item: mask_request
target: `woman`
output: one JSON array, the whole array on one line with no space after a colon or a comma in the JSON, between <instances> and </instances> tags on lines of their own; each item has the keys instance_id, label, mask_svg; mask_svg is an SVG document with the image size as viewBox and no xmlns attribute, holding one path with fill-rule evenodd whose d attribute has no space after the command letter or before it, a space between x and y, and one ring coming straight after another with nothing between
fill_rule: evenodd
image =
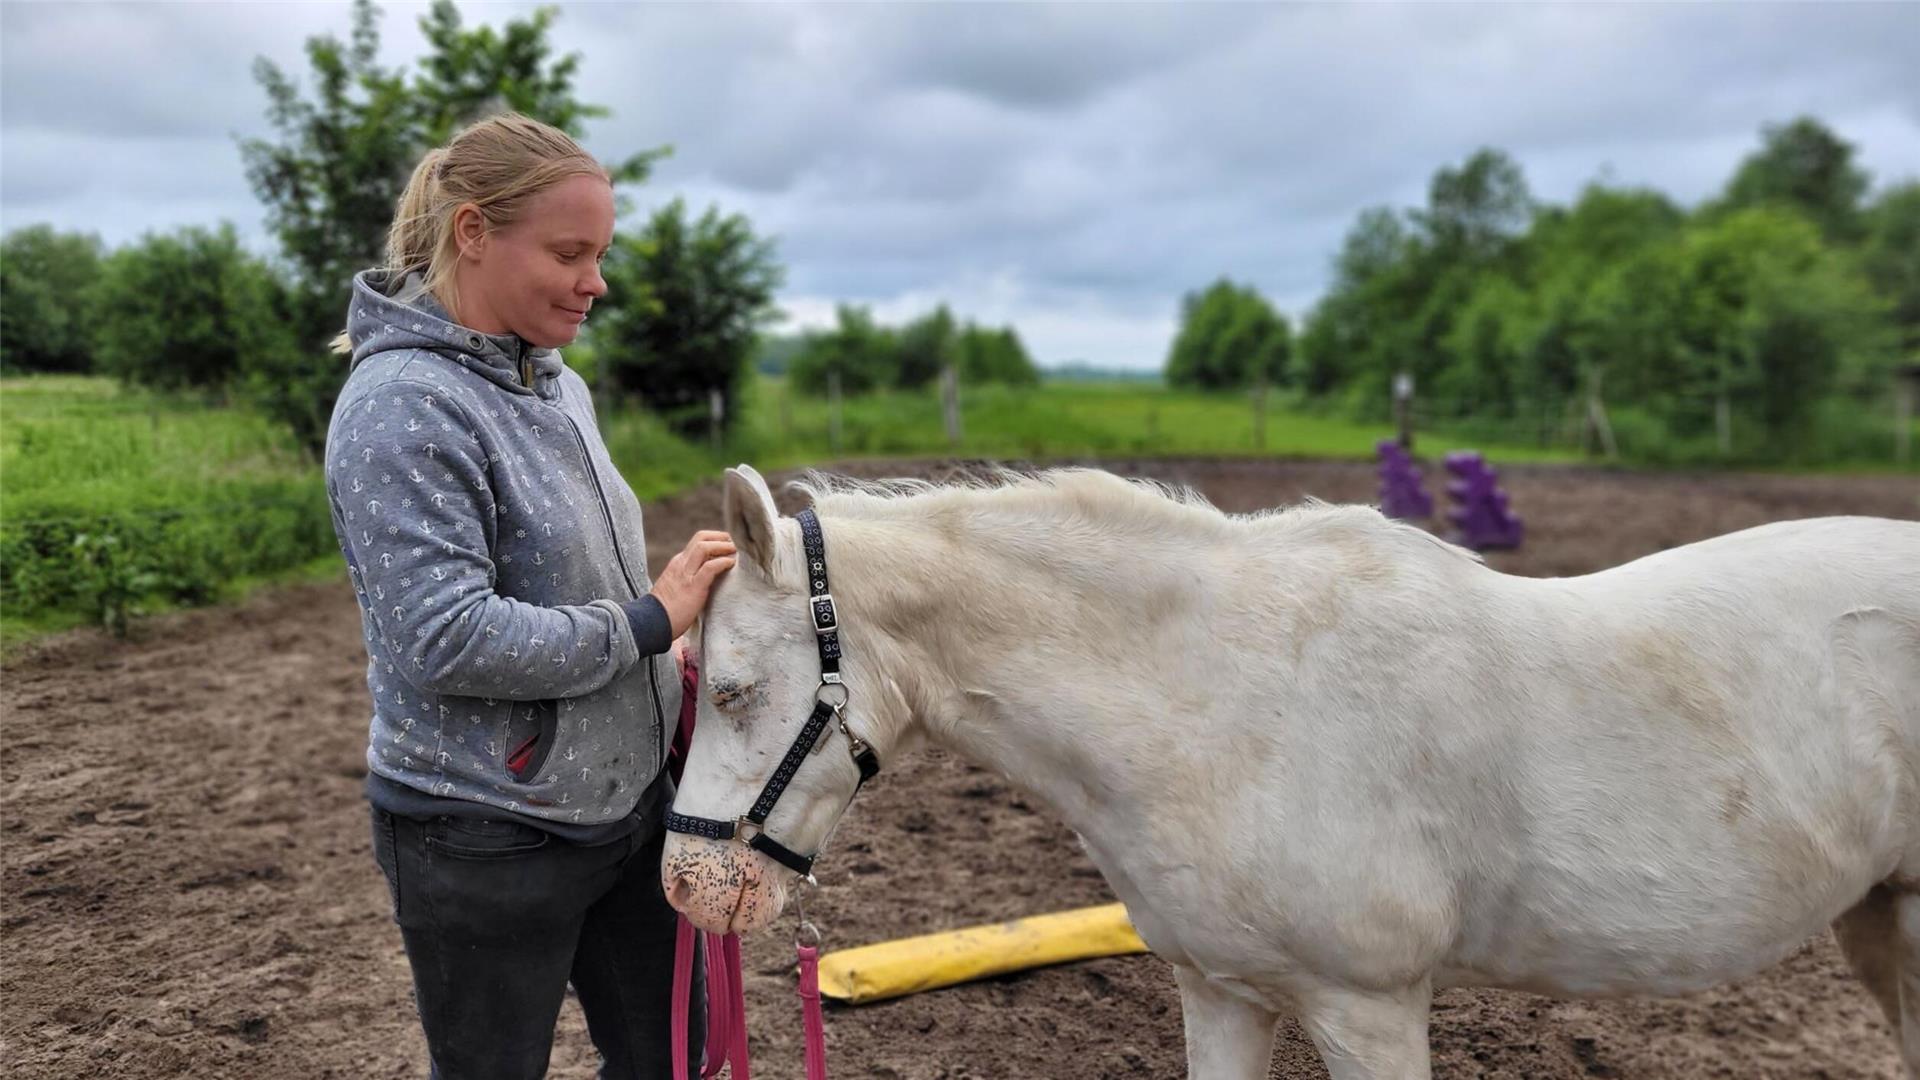
<instances>
[{"instance_id":1,"label":"woman","mask_svg":"<svg viewBox=\"0 0 1920 1080\"><path fill-rule=\"evenodd\" d=\"M347 330L335 344L353 355L327 438L326 474L333 519L361 604L374 709L367 760L374 843L413 972L416 1000L436 1077L541 1077L568 981L573 982L607 1077L666 1077L674 918L659 889L662 816L672 797L663 770L680 684L669 650L703 607L712 582L734 564L735 548L723 532L699 531L650 585L639 503L608 457L585 382L554 351L573 340L606 286L597 266L611 242L616 208L609 173L561 130L511 113L478 122L420 161L398 206L383 267L355 275ZM702 1042L698 992L692 1046Z\"/></svg>"}]
</instances>

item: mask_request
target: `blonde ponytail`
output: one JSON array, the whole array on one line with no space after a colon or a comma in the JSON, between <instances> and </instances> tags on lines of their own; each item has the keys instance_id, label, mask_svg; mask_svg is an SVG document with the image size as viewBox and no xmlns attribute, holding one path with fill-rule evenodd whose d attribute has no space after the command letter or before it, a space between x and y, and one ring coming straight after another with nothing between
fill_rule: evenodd
<instances>
[{"instance_id":1,"label":"blonde ponytail","mask_svg":"<svg viewBox=\"0 0 1920 1080\"><path fill-rule=\"evenodd\" d=\"M592 175L612 183L609 171L561 130L518 113L509 112L487 117L461 130L447 145L429 150L417 164L399 200L388 234L382 268L393 282L417 272L423 276L420 291L396 299L409 303L423 293L431 293L447 311L455 310L458 302L453 273L459 255L453 227L455 213L467 203L476 206L490 231L517 221L528 201L556 183L575 175ZM335 352L351 352L352 346L344 329L331 343Z\"/></svg>"}]
</instances>

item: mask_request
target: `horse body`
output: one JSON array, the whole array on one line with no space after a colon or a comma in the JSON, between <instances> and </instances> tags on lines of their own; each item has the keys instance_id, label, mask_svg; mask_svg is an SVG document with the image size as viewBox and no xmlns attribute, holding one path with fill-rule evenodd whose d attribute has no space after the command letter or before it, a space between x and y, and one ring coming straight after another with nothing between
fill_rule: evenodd
<instances>
[{"instance_id":1,"label":"horse body","mask_svg":"<svg viewBox=\"0 0 1920 1080\"><path fill-rule=\"evenodd\" d=\"M1920 1039L1920 866L1920 524L1837 518L1763 526L1579 578L1538 580L1501 575L1460 550L1361 508L1310 507L1244 519L1167 499L1102 474L1067 472L1005 490L932 492L909 499L826 493L817 502L831 545L858 714L885 759L923 735L1004 774L1077 830L1149 946L1177 967L1194 1075L1264 1076L1276 1015L1297 1012L1337 1077L1425 1076L1427 1005L1434 987L1477 983L1561 994L1677 993L1764 968L1838 918L1849 953L1912 1048ZM781 651L747 626L779 621L782 531L766 532L766 589L729 581L715 598L706 635L723 668L756 666L749 652ZM825 798L768 822L818 845L840 808ZM734 791L697 785L698 745L681 800L740 801ZM752 760L747 724L724 759Z\"/></svg>"}]
</instances>

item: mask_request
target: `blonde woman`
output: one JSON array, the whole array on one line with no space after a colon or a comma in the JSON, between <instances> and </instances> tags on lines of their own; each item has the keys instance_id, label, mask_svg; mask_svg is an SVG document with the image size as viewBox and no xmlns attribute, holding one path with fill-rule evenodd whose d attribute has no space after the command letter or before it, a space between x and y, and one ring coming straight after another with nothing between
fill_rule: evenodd
<instances>
[{"instance_id":1,"label":"blonde woman","mask_svg":"<svg viewBox=\"0 0 1920 1080\"><path fill-rule=\"evenodd\" d=\"M512 113L477 122L420 161L397 208L383 266L355 275L346 331L336 343L353 361L329 428L325 469L332 515L361 605L373 710L367 759L374 846L414 975L415 997L436 1078L541 1077L567 983L574 984L607 1078L666 1077L674 916L661 895L658 870L669 784L663 768L680 686L669 650L699 612L715 579L733 565L736 551L724 532L697 532L654 583L648 581L640 505L607 455L586 385L555 350L573 341L607 286L598 269L614 234L615 202L609 173L561 130ZM699 992L690 1046L702 1044Z\"/></svg>"}]
</instances>

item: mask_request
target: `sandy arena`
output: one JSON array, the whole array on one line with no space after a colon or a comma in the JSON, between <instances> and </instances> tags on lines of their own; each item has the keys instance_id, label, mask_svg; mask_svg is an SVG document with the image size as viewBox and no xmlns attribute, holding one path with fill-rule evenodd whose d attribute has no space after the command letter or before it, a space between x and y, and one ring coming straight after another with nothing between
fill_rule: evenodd
<instances>
[{"instance_id":1,"label":"sandy arena","mask_svg":"<svg viewBox=\"0 0 1920 1080\"><path fill-rule=\"evenodd\" d=\"M278 590L237 608L196 611L145 622L126 643L86 631L56 639L7 664L0 760L5 891L0 892L0 1048L10 1076L37 1078L154 1077L420 1077L427 1071L404 954L370 850L362 787L367 705L357 613L343 570L337 583ZM1774 970L1706 994L1675 1001L1566 1002L1498 991L1441 993L1431 1022L1436 1077L1808 1078L1893 1080L1900 1072L1883 1020L1823 934ZM992 775L933 752L889 767L863 793L822 859L809 911L833 948L1112 899L1071 835ZM834 1076L855 1078L1166 1077L1185 1075L1178 1002L1168 965L1147 955L1071 965L866 1007L828 1009L828 1058ZM1920 518L1920 486L1910 477L1644 474L1544 467L1504 470L1502 480L1528 527L1525 550L1489 558L1499 569L1530 575L1585 574L1664 548L1773 520L1840 513ZM1105 468L1194 486L1225 511L1245 511L1299 500L1372 501L1375 475L1366 463L1239 461L1106 461ZM755 1077L802 1076L789 918L746 949ZM649 555L656 571L693 528L719 526L719 490L712 486L648 507ZM595 1060L576 1006L567 1005L550 1075L590 1078ZM1325 1077L1309 1042L1290 1022L1276 1041L1273 1076ZM847 470L865 476L948 475L956 466L864 463Z\"/></svg>"}]
</instances>

